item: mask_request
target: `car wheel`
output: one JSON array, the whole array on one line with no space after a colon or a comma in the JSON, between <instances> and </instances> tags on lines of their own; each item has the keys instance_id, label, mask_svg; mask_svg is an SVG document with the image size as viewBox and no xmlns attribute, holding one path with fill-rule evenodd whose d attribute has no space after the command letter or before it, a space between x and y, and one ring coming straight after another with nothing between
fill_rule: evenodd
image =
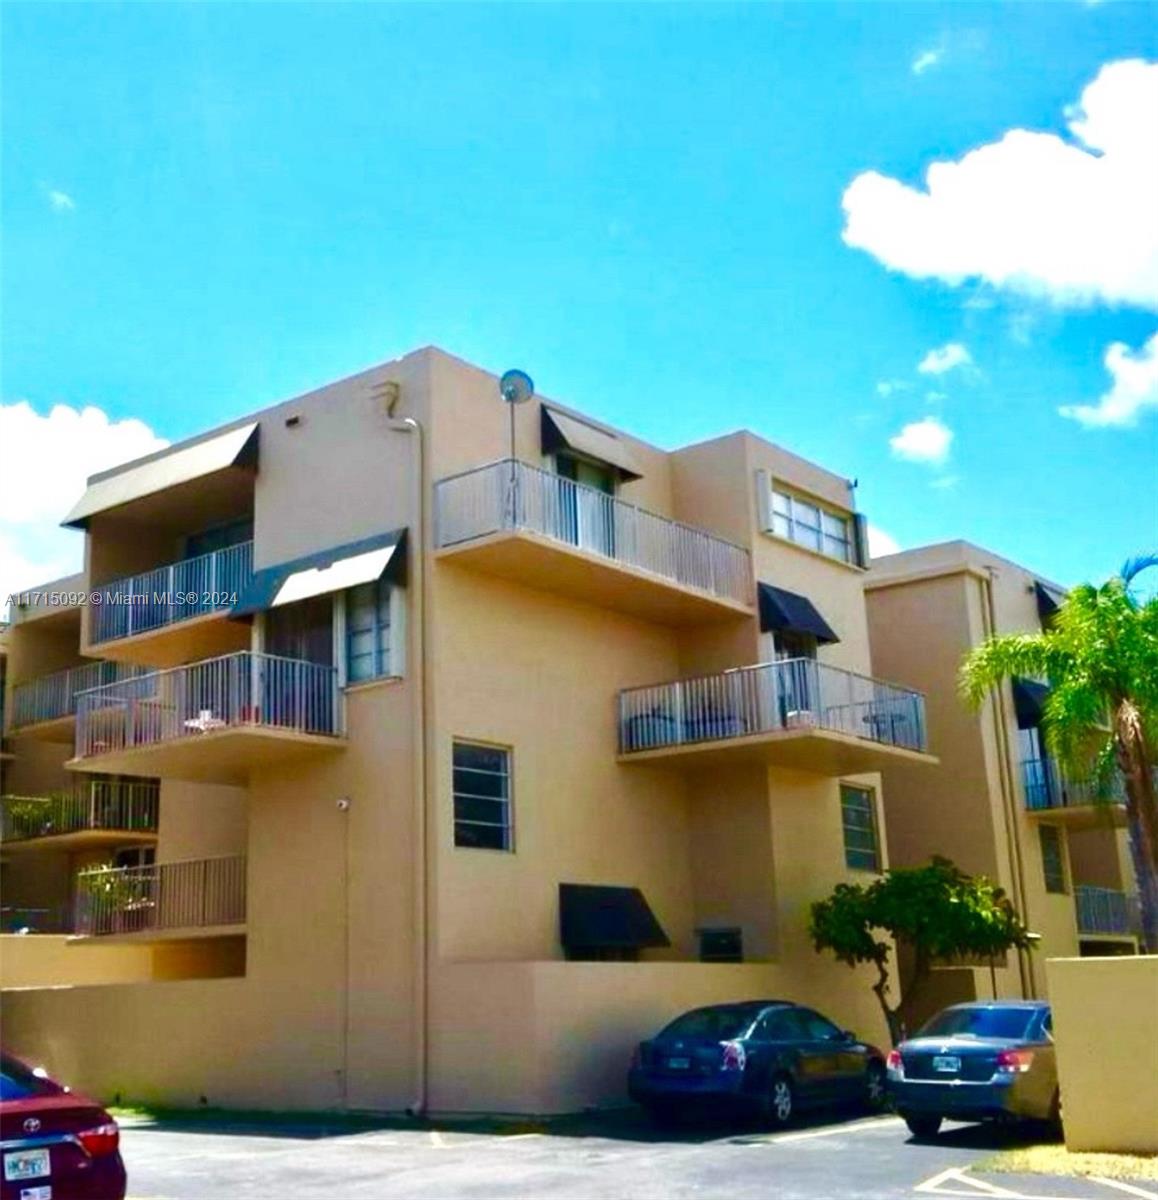
<instances>
[{"instance_id":1,"label":"car wheel","mask_svg":"<svg viewBox=\"0 0 1158 1200\"><path fill-rule=\"evenodd\" d=\"M771 1079L765 1104L765 1111L769 1122L776 1127L783 1127L791 1122L795 1113L795 1099L792 1081L788 1075L781 1073Z\"/></svg>"},{"instance_id":2,"label":"car wheel","mask_svg":"<svg viewBox=\"0 0 1158 1200\"><path fill-rule=\"evenodd\" d=\"M877 1112L882 1111L887 1105L888 1098L886 1084L886 1076L884 1067L878 1061L872 1061L867 1065L864 1099L865 1105L870 1111Z\"/></svg>"},{"instance_id":3,"label":"car wheel","mask_svg":"<svg viewBox=\"0 0 1158 1200\"><path fill-rule=\"evenodd\" d=\"M904 1116L905 1123L914 1137L921 1140L933 1139L937 1134L942 1124L942 1117L928 1114L912 1114Z\"/></svg>"}]
</instances>

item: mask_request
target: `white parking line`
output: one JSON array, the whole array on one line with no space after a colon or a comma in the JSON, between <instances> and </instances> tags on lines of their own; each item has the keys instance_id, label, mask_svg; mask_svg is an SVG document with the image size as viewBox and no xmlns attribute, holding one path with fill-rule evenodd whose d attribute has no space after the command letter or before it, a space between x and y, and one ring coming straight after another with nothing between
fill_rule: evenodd
<instances>
[{"instance_id":1,"label":"white parking line","mask_svg":"<svg viewBox=\"0 0 1158 1200\"><path fill-rule=\"evenodd\" d=\"M1074 1200L1074 1197L1058 1197L1035 1193L1014 1191L988 1181L979 1179L969 1174L969 1167L961 1168L949 1168L915 1186L914 1192L927 1195L965 1197L981 1200L992 1198L996 1200ZM1158 1200L1158 1193L1103 1177L1091 1176L1090 1180L1098 1184L1117 1189L1145 1200Z\"/></svg>"},{"instance_id":2,"label":"white parking line","mask_svg":"<svg viewBox=\"0 0 1158 1200\"><path fill-rule=\"evenodd\" d=\"M797 1133L773 1134L764 1136L758 1135L735 1139L735 1144L747 1146L761 1146L786 1143L791 1143L866 1131L891 1129L904 1123L899 1117L878 1117Z\"/></svg>"}]
</instances>

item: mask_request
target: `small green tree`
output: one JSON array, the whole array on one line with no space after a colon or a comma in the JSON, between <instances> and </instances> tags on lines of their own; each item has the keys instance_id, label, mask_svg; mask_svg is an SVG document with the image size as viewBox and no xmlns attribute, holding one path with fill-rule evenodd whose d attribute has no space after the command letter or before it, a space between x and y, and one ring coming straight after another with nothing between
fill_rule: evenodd
<instances>
[{"instance_id":1,"label":"small green tree","mask_svg":"<svg viewBox=\"0 0 1158 1200\"><path fill-rule=\"evenodd\" d=\"M829 951L846 965L873 964L878 976L872 988L883 1011L894 1044L903 1039L911 1012L917 1007L935 961L971 957L990 958L1031 944L1029 935L1002 889L983 877L969 876L948 859L935 856L926 867L891 869L870 885L839 884L828 898L811 905L810 934L817 952ZM911 963L895 1003L889 1002L894 990L889 968L892 949L886 935Z\"/></svg>"}]
</instances>

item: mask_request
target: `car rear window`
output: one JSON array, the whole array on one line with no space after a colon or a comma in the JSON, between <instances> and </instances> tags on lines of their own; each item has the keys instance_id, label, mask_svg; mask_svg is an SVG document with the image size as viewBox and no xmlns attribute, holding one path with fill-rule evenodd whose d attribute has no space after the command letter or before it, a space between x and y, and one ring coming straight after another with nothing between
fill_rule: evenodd
<instances>
[{"instance_id":1,"label":"car rear window","mask_svg":"<svg viewBox=\"0 0 1158 1200\"><path fill-rule=\"evenodd\" d=\"M55 1095L59 1094L59 1088L49 1080L38 1075L19 1061L5 1057L0 1062L0 1101L9 1101L22 1100L30 1097Z\"/></svg>"},{"instance_id":2,"label":"car rear window","mask_svg":"<svg viewBox=\"0 0 1158 1200\"><path fill-rule=\"evenodd\" d=\"M747 1031L759 1010L748 1007L734 1006L718 1006L694 1010L678 1018L665 1028L660 1036L667 1038L700 1038L710 1040L727 1040L735 1038Z\"/></svg>"},{"instance_id":3,"label":"car rear window","mask_svg":"<svg viewBox=\"0 0 1158 1200\"><path fill-rule=\"evenodd\" d=\"M1018 1007L985 1007L981 1008L954 1008L945 1010L930 1020L920 1031L921 1036L941 1037L960 1036L970 1036L986 1038L1020 1039L1026 1035L1035 1015L1034 1010Z\"/></svg>"}]
</instances>

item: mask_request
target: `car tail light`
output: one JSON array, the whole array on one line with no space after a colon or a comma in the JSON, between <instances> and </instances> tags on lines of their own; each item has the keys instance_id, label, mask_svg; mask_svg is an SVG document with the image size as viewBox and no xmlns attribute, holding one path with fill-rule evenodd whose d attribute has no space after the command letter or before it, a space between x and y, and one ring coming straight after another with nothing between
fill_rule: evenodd
<instances>
[{"instance_id":1,"label":"car tail light","mask_svg":"<svg viewBox=\"0 0 1158 1200\"><path fill-rule=\"evenodd\" d=\"M119 1129L116 1123L112 1122L76 1133L77 1138L84 1150L92 1157L99 1157L113 1153L119 1148Z\"/></svg>"},{"instance_id":2,"label":"car tail light","mask_svg":"<svg viewBox=\"0 0 1158 1200\"><path fill-rule=\"evenodd\" d=\"M902 1056L899 1050L894 1049L889 1052L886 1062L886 1067L888 1075L894 1079L904 1079L904 1068Z\"/></svg>"},{"instance_id":3,"label":"car tail light","mask_svg":"<svg viewBox=\"0 0 1158 1200\"><path fill-rule=\"evenodd\" d=\"M746 1053L742 1044L734 1041L721 1043L723 1052L721 1069L727 1071L742 1071L746 1063Z\"/></svg>"},{"instance_id":4,"label":"car tail light","mask_svg":"<svg viewBox=\"0 0 1158 1200\"><path fill-rule=\"evenodd\" d=\"M1034 1056L1031 1050L1005 1050L998 1052L996 1060L996 1068L998 1072L1011 1074L1029 1071Z\"/></svg>"}]
</instances>

